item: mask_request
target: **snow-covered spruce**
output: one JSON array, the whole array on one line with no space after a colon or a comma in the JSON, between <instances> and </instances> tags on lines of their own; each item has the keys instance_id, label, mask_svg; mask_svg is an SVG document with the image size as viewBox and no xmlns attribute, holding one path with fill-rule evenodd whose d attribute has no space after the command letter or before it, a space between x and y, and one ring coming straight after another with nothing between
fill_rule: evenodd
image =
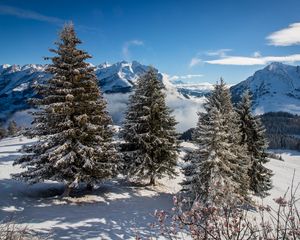
<instances>
[{"instance_id":1,"label":"snow-covered spruce","mask_svg":"<svg viewBox=\"0 0 300 240\"><path fill-rule=\"evenodd\" d=\"M46 70L54 76L45 84L36 85L37 94L42 98L36 99L32 99L32 103L41 110L35 113L34 128L27 130L27 135L32 137L35 136L39 137L39 141L31 146L24 148L25 152L30 153L17 160L14 164L21 164L27 170L14 176L14 178L26 181L31 184L47 180L53 180L67 183L64 194L66 197L75 186L80 182L86 183L90 186L96 182L116 176L117 156L116 151L112 139L111 119L106 110L106 104L98 88L95 75L93 69L84 61L92 56L76 47L82 42L77 38L74 28L72 24L66 24L60 34L60 41L55 44L59 47L50 51L57 55L50 58L52 62Z\"/></svg>"},{"instance_id":2,"label":"snow-covered spruce","mask_svg":"<svg viewBox=\"0 0 300 240\"><path fill-rule=\"evenodd\" d=\"M231 101L229 91L222 79L220 83L215 85L214 89L204 105L206 113L199 113L199 120L193 136L194 141L198 145L198 149L187 154L185 159L187 163L183 170L186 177L182 184L187 196L191 202L196 200L208 204L219 204L229 199L236 198L243 199L247 197L248 185L248 177L247 173L249 165L249 160L244 147L240 145L240 136L238 122L238 115L234 110ZM230 189L230 191L224 191L224 189ZM231 194L225 194L226 192Z\"/></svg>"},{"instance_id":3,"label":"snow-covered spruce","mask_svg":"<svg viewBox=\"0 0 300 240\"><path fill-rule=\"evenodd\" d=\"M160 178L164 175L175 176L175 168L177 161L177 155L178 147L177 136L175 128L176 123L175 119L171 114L171 110L166 106L165 95L163 92L163 84L158 80L156 72L152 67L146 74L138 79L134 94L130 96L128 110L125 116L124 129L122 133L125 142L122 146L124 168L124 172L129 176L136 176L142 179L150 178L150 184L155 185L156 178Z\"/></svg>"},{"instance_id":4,"label":"snow-covered spruce","mask_svg":"<svg viewBox=\"0 0 300 240\"><path fill-rule=\"evenodd\" d=\"M241 144L245 146L247 150L250 157L250 167L248 173L250 181L250 190L254 192L255 194L263 197L267 195L267 192L271 189L272 185L271 179L272 175L272 171L265 167L264 165L268 162L266 150L267 148L267 141L264 135L265 129L260 120L258 116L254 116L251 111L252 103L250 94L247 90L243 95L241 102L238 104L237 111L240 117L240 130L242 138L241 139Z\"/></svg>"}]
</instances>

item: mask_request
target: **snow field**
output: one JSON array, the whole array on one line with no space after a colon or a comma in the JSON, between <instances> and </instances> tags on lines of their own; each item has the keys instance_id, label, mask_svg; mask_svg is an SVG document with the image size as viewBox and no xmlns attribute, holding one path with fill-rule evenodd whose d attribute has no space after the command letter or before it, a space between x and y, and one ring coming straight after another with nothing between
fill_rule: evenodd
<instances>
[{"instance_id":1,"label":"snow field","mask_svg":"<svg viewBox=\"0 0 300 240\"><path fill-rule=\"evenodd\" d=\"M160 179L158 186L150 187L127 182L121 179L101 184L92 193L81 189L76 190L73 198L60 199L59 195L64 191L62 183L50 182L41 183L31 186L11 179L10 174L20 172L19 166L12 166L13 161L20 155L18 151L25 144L29 144L36 140L32 140L21 137L7 138L0 141L0 221L12 220L23 226L27 226L40 234L47 236L52 239L134 239L137 235L144 237L155 234L148 225L155 221L153 214L156 209L170 210L172 206L172 198L180 189L180 183L183 177L178 168L178 176L174 179ZM271 159L267 166L275 172L272 179L274 187L271 191L271 195L263 200L264 204L275 207L273 199L283 195L291 183L295 170L294 182L295 186L300 183L300 152L292 151L273 151L281 155L284 161ZM192 143L182 142L181 147L179 166L183 164L182 160L186 150L196 148Z\"/></svg>"}]
</instances>

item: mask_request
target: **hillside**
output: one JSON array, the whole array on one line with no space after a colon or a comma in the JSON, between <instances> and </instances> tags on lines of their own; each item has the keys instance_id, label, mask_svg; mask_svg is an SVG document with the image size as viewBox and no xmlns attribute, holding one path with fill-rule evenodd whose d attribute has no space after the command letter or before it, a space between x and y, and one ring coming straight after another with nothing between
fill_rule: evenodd
<instances>
[{"instance_id":1,"label":"hillside","mask_svg":"<svg viewBox=\"0 0 300 240\"><path fill-rule=\"evenodd\" d=\"M253 96L253 109L255 113L260 114L267 112L274 112L283 111L298 114L300 113L300 66L293 66L280 63L272 63L261 70L255 72L254 75L236 85L231 87L232 96L234 102L239 101L242 94L246 89L250 90Z\"/></svg>"},{"instance_id":2,"label":"hillside","mask_svg":"<svg viewBox=\"0 0 300 240\"><path fill-rule=\"evenodd\" d=\"M263 123L266 128L266 136L268 139L269 144L269 148L274 149L283 149L300 150L300 116L285 112L270 112L262 115L261 119Z\"/></svg>"},{"instance_id":3,"label":"hillside","mask_svg":"<svg viewBox=\"0 0 300 240\"><path fill-rule=\"evenodd\" d=\"M41 65L29 64L21 66L4 64L0 66L0 120L4 121L8 119L13 113L27 109L30 107L27 102L27 100L35 95L33 88L33 85L38 82L45 82L51 75L45 72L47 65ZM94 66L96 75L97 75L99 81L98 83L104 93L125 93L131 91L132 88L137 78L145 73L149 67L141 64L135 61L129 62L122 61L114 64L108 64L106 63ZM159 78L163 81L163 74L158 73ZM168 83L164 84L168 86Z\"/></svg>"},{"instance_id":4,"label":"hillside","mask_svg":"<svg viewBox=\"0 0 300 240\"><path fill-rule=\"evenodd\" d=\"M173 205L173 197L181 188L180 183L183 177L179 170L182 163L182 158L187 150L196 148L192 143L181 142L179 165L177 170L179 174L175 179L164 178L160 180L158 186L152 187L142 187L119 179L103 183L94 192L87 192L79 188L74 194L73 198L61 199L58 195L63 192L63 184L49 181L31 186L21 182L11 179L10 174L21 171L20 166L12 166L13 160L21 154L17 151L25 144L30 144L33 140L20 137L7 138L0 141L0 220L13 220L22 226L26 226L44 236L51 237L48 239L70 239L74 240L85 239L135 239L138 234L143 240L152 237L156 232L148 225L155 222L154 211L163 209L169 212ZM276 153L281 155L284 161L273 159L268 163L268 167L274 171L273 183L275 187L270 191L271 195L264 199L265 204L275 207L273 199L278 197L285 193L292 180L293 171L296 170L295 185L300 182L300 164L299 159L300 153L295 151L281 151Z\"/></svg>"},{"instance_id":5,"label":"hillside","mask_svg":"<svg viewBox=\"0 0 300 240\"><path fill-rule=\"evenodd\" d=\"M231 87L231 90L234 102L238 102L242 94L246 89L250 89L253 94L254 105L253 109L256 114L262 114L266 112L276 112L283 111L298 114L300 114L300 73L299 66L293 66L280 63L273 63L256 72L246 80L239 83ZM34 83L46 81L51 75L45 73L46 65L37 65L31 64L22 66L5 64L0 66L0 121L4 122L11 118L17 120L18 124L27 125L32 120L25 110L30 108L26 101L31 97L36 96L32 87ZM114 64L103 63L94 67L97 76L102 90L108 103L108 108L116 125L122 121L124 112L128 101L128 96L132 89L137 78L146 72L148 67L135 61L131 62L122 61ZM213 87L213 84L207 83L185 83L180 79L173 82L169 81L169 76L161 73L157 71L159 77L163 82L166 88L167 98L168 105L172 108L179 124L178 130L182 132L196 125L197 119L197 111L202 111L202 105L208 95Z\"/></svg>"}]
</instances>

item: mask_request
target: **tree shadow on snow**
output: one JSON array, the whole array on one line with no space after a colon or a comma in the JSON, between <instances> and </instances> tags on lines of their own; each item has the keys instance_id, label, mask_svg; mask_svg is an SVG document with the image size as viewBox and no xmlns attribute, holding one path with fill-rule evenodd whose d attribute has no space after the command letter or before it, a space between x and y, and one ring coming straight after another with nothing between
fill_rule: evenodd
<instances>
[{"instance_id":1,"label":"tree shadow on snow","mask_svg":"<svg viewBox=\"0 0 300 240\"><path fill-rule=\"evenodd\" d=\"M170 210L172 206L172 194L155 192L151 187L138 187L131 183L120 181L107 182L101 185L92 192L81 189L74 191L73 198L62 199L58 196L63 192L63 188L62 184L54 183L42 183L31 186L9 179L0 180L0 193L5 195L0 201L0 220L13 218L16 223L23 223L34 226L38 223L38 232L42 232L42 234L49 235L54 239L85 239L89 238L110 239L125 239L134 238L135 236L146 237L154 235L149 225L155 222L153 214L156 209ZM7 211L7 209L12 209L16 211Z\"/></svg>"},{"instance_id":2,"label":"tree shadow on snow","mask_svg":"<svg viewBox=\"0 0 300 240\"><path fill-rule=\"evenodd\" d=\"M3 152L2 150L1 154L9 154L8 156L4 156L0 157L0 165L5 165L9 162L11 162L15 160L22 155L19 155L21 154L14 152L16 151L11 151Z\"/></svg>"}]
</instances>

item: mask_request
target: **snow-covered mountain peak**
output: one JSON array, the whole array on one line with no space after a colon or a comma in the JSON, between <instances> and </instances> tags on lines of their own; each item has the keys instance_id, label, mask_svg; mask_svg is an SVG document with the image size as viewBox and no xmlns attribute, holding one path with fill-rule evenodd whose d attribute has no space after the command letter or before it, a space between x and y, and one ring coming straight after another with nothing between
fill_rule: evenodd
<instances>
[{"instance_id":1,"label":"snow-covered mountain peak","mask_svg":"<svg viewBox=\"0 0 300 240\"><path fill-rule=\"evenodd\" d=\"M10 74L20 72L30 72L32 73L38 71L45 71L47 65L37 64L28 64L22 65L12 64L14 65L6 64L2 64L4 65L0 65L0 74Z\"/></svg>"},{"instance_id":2,"label":"snow-covered mountain peak","mask_svg":"<svg viewBox=\"0 0 300 240\"><path fill-rule=\"evenodd\" d=\"M8 67L4 69L3 73L12 73L17 72L21 70L21 67L19 65L13 64L14 65L9 65Z\"/></svg>"},{"instance_id":3,"label":"snow-covered mountain peak","mask_svg":"<svg viewBox=\"0 0 300 240\"><path fill-rule=\"evenodd\" d=\"M286 68L285 67L289 65L286 65L280 62L273 62L271 63L267 66L264 68L267 69L270 71L276 71L276 69Z\"/></svg>"},{"instance_id":4,"label":"snow-covered mountain peak","mask_svg":"<svg viewBox=\"0 0 300 240\"><path fill-rule=\"evenodd\" d=\"M47 66L48 65L36 64L26 64L20 67L21 69L21 71L29 70L33 72L36 71L45 71L45 70Z\"/></svg>"},{"instance_id":5,"label":"snow-covered mountain peak","mask_svg":"<svg viewBox=\"0 0 300 240\"><path fill-rule=\"evenodd\" d=\"M98 67L99 69L106 68L111 66L111 64L107 62L105 62L96 66L96 70Z\"/></svg>"},{"instance_id":6,"label":"snow-covered mountain peak","mask_svg":"<svg viewBox=\"0 0 300 240\"><path fill-rule=\"evenodd\" d=\"M0 66L0 74L5 70L11 66L12 65L7 64L3 64L1 65Z\"/></svg>"},{"instance_id":7,"label":"snow-covered mountain peak","mask_svg":"<svg viewBox=\"0 0 300 240\"><path fill-rule=\"evenodd\" d=\"M234 101L238 101L243 93L246 89L250 89L253 95L254 109L259 113L274 111L287 111L299 114L300 110L300 67L274 62L264 68L264 69L256 71L255 73L244 81L236 85L231 88Z\"/></svg>"},{"instance_id":8,"label":"snow-covered mountain peak","mask_svg":"<svg viewBox=\"0 0 300 240\"><path fill-rule=\"evenodd\" d=\"M0 65L0 119L6 119L13 113L17 111L23 110L28 108L27 99L36 95L32 87L35 82L42 82L46 80L50 77L50 74L45 72L47 65L35 64L27 64L22 66L18 65ZM135 81L150 68L135 61L131 62L122 61L114 64L105 63L95 66L95 73L97 76L101 90L105 93L125 93L131 91ZM157 70L158 77L163 81L162 75Z\"/></svg>"},{"instance_id":9,"label":"snow-covered mountain peak","mask_svg":"<svg viewBox=\"0 0 300 240\"><path fill-rule=\"evenodd\" d=\"M256 72L244 81L230 88L231 89L234 101L238 101L245 90L250 89L253 94L254 106L254 110L258 113L274 111L287 111L300 114L300 66L292 66L280 63L273 63ZM47 65L33 64L28 64L21 66L4 64L0 66L0 120L6 120L12 113L21 111L28 108L27 99L36 95L35 94L32 87L34 82L43 82L49 78L50 74L45 72ZM98 83L103 93L127 93L131 91L137 79L149 69L149 66L143 65L136 61L130 62L123 61L112 64L106 62L95 66L95 73L98 79ZM190 104L189 99L201 99L208 95L214 86L209 83L194 83L190 84L181 82L172 82L167 74L160 73L156 70L159 78L163 83L166 89L168 96L177 99L181 99Z\"/></svg>"}]
</instances>

